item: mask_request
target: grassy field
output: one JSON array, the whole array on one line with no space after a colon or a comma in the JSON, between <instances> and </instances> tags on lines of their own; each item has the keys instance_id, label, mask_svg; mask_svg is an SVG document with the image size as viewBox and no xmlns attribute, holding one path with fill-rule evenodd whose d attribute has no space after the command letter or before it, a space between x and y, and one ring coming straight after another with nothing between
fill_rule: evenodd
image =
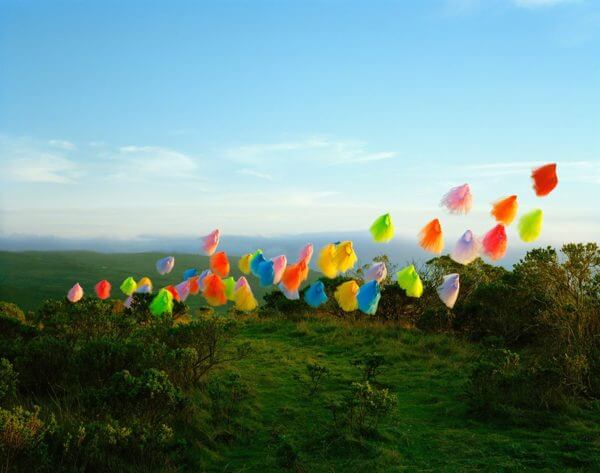
<instances>
[{"instance_id":1,"label":"grassy field","mask_svg":"<svg viewBox=\"0 0 600 473\"><path fill-rule=\"evenodd\" d=\"M156 261L166 255L162 253L134 253L122 254L73 251L65 252L0 252L0 300L16 303L24 310L36 310L45 299L64 297L69 289L78 281L88 295L92 295L94 286L99 280L108 279L113 286L113 297L122 296L118 288L122 281L130 275L137 280L145 276L150 277L155 287L160 287L181 282L184 270L196 267L199 271L208 268L208 257L188 254L173 254L176 260L176 267L170 274L162 276L157 273L155 266ZM238 258L232 257L230 261L232 275L237 278L241 275L237 268ZM195 309L204 303L200 297L190 297L187 304ZM253 290L259 298L265 291L257 284L253 284Z\"/></svg>"},{"instance_id":2,"label":"grassy field","mask_svg":"<svg viewBox=\"0 0 600 473\"><path fill-rule=\"evenodd\" d=\"M251 341L255 349L250 357L237 364L237 370L251 388L251 407L240 421L231 444L214 446L219 454L204 466L209 471L279 471L278 456L283 443L290 446L298 457L297 469L310 472L441 471L600 471L600 412L579 410L565 414L530 413L527 417L488 421L478 420L469 415L462 390L479 347L445 335L428 335L376 322L342 321L315 317L298 321L249 319L242 325L242 341ZM384 355L389 364L377 380L398 396L397 407L373 436L359 437L336 433L332 426L332 416L327 406L330 401L348 391L350 383L360 379L360 372L350 361L372 352ZM308 397L306 387L293 376L306 374L305 364L313 360L329 369L330 373L315 396Z\"/></svg>"}]
</instances>

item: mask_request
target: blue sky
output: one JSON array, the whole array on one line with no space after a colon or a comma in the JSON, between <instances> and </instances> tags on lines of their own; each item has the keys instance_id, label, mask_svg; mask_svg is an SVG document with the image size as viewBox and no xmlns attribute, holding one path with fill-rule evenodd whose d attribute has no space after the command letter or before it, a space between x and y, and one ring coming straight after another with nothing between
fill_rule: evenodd
<instances>
[{"instance_id":1,"label":"blue sky","mask_svg":"<svg viewBox=\"0 0 600 473\"><path fill-rule=\"evenodd\" d=\"M457 237L468 227L481 234L494 224L487 215L492 201L509 194L519 193L522 210L541 206L546 216L543 241L600 240L600 5L594 0L559 0L303 1L138 2L134 1L0 1L0 233L130 238L140 234L171 235L200 235L216 227L234 234L275 234L366 229L377 215L391 211L399 235L412 238L429 219L439 216L448 233ZM450 187L467 182L473 187L475 209L466 217L447 216L438 206L440 198ZM552 195L540 200L533 195L529 177L532 166L557 161L561 183Z\"/></svg>"}]
</instances>

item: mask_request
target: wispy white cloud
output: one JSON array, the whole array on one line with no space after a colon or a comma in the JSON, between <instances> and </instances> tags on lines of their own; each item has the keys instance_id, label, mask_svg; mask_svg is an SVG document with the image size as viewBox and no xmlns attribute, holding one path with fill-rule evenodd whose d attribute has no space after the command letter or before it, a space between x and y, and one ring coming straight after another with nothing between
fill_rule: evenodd
<instances>
[{"instance_id":1,"label":"wispy white cloud","mask_svg":"<svg viewBox=\"0 0 600 473\"><path fill-rule=\"evenodd\" d=\"M0 178L7 181L33 183L45 183L62 184L71 182L83 172L73 160L69 159L62 154L67 149L61 146L57 149L50 143L39 142L26 138L12 138L5 136L0 136L0 163L1 169Z\"/></svg>"},{"instance_id":2,"label":"wispy white cloud","mask_svg":"<svg viewBox=\"0 0 600 473\"><path fill-rule=\"evenodd\" d=\"M70 141L66 140L58 139L53 139L48 141L48 143L51 147L69 151L70 150L74 150L77 148L75 144Z\"/></svg>"},{"instance_id":3,"label":"wispy white cloud","mask_svg":"<svg viewBox=\"0 0 600 473\"><path fill-rule=\"evenodd\" d=\"M269 162L284 162L288 165L291 160L308 163L316 163L324 165L338 165L352 163L365 163L395 158L398 153L391 151L371 151L366 143L361 141L344 141L318 137L310 137L306 139L272 143L252 144L235 147L226 150L226 156L231 159L240 162L258 164Z\"/></svg>"},{"instance_id":4,"label":"wispy white cloud","mask_svg":"<svg viewBox=\"0 0 600 473\"><path fill-rule=\"evenodd\" d=\"M245 168L241 169L237 171L239 174L242 174L255 177L261 179L272 181L273 179L272 175L258 171L251 169Z\"/></svg>"},{"instance_id":5,"label":"wispy white cloud","mask_svg":"<svg viewBox=\"0 0 600 473\"><path fill-rule=\"evenodd\" d=\"M6 176L9 180L18 182L41 183L51 183L60 184L72 182L72 177L76 171L76 167L73 162L65 158L45 153L37 153L31 157L12 160L6 165Z\"/></svg>"},{"instance_id":6,"label":"wispy white cloud","mask_svg":"<svg viewBox=\"0 0 600 473\"><path fill-rule=\"evenodd\" d=\"M168 179L173 178L197 178L198 165L193 158L184 153L168 148L153 146L145 146L129 145L120 147L115 151L108 154L105 159L110 160L112 172L109 177L131 180L144 180L158 178Z\"/></svg>"},{"instance_id":7,"label":"wispy white cloud","mask_svg":"<svg viewBox=\"0 0 600 473\"><path fill-rule=\"evenodd\" d=\"M0 135L0 161L1 169L0 178L7 181L38 183L52 183L59 184L72 182L83 177L88 181L113 178L131 181L143 181L161 179L198 179L198 162L187 154L166 147L132 145L117 147L104 143L100 146L91 145L87 148L79 149L68 140L57 140L41 141L26 137L17 138Z\"/></svg>"}]
</instances>

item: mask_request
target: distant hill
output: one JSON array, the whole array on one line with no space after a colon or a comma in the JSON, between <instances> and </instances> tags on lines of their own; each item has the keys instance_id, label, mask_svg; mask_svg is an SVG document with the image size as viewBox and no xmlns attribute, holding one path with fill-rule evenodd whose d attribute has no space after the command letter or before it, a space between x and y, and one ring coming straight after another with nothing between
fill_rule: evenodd
<instances>
[{"instance_id":1,"label":"distant hill","mask_svg":"<svg viewBox=\"0 0 600 473\"><path fill-rule=\"evenodd\" d=\"M102 253L82 251L43 252L35 251L25 252L0 252L0 300L17 303L24 310L36 310L46 299L64 297L69 288L79 281L87 295L93 295L94 284L103 279L109 280L113 286L112 297L125 299L118 287L127 276L132 276L137 280L144 276L150 277L156 288L181 282L183 270L194 267L200 270L208 267L208 258L204 256L174 253L176 265L172 273L164 276L159 275L155 268L155 262L165 253ZM255 278L250 275L249 279L256 296L261 297L268 290L259 286ZM205 304L201 297L193 296L186 301L193 309ZM231 274L236 278L241 275L237 267L238 257L231 257Z\"/></svg>"}]
</instances>

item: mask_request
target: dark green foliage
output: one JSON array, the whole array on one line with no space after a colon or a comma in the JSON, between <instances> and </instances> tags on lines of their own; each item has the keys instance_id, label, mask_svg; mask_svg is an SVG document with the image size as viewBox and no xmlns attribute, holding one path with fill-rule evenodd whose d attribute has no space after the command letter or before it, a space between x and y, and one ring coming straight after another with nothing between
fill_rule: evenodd
<instances>
[{"instance_id":1,"label":"dark green foliage","mask_svg":"<svg viewBox=\"0 0 600 473\"><path fill-rule=\"evenodd\" d=\"M14 397L16 394L17 376L11 363L5 358L0 358L0 402L4 401L8 398Z\"/></svg>"},{"instance_id":2,"label":"dark green foliage","mask_svg":"<svg viewBox=\"0 0 600 473\"><path fill-rule=\"evenodd\" d=\"M262 316L284 316L288 318L300 318L306 314L311 308L302 301L304 300L290 300L286 298L282 292L277 289L275 289L270 292L265 294L263 298L264 303L259 306L259 314Z\"/></svg>"},{"instance_id":3,"label":"dark green foliage","mask_svg":"<svg viewBox=\"0 0 600 473\"><path fill-rule=\"evenodd\" d=\"M91 392L89 404L94 412L102 410L108 411L117 418L140 417L152 424L165 421L171 419L176 412L183 407L184 399L180 390L173 385L165 372L154 369L147 369L138 376L132 375L129 371L125 370L115 373L105 387Z\"/></svg>"},{"instance_id":4,"label":"dark green foliage","mask_svg":"<svg viewBox=\"0 0 600 473\"><path fill-rule=\"evenodd\" d=\"M503 364L494 358L481 361L474 373L469 391L472 399L476 398L476 391L481 395L481 405L495 410L494 403L521 405L525 401L531 406L548 408L563 405L565 399L575 397L600 398L600 292L598 283L600 272L600 250L596 244L565 244L561 250L563 258L551 247L532 250L515 266L513 271L502 276L499 280L481 285L473 292L464 306L470 321L465 331L473 338L480 339L491 335L503 340L508 347L521 349L521 359L508 365L512 370L506 371ZM485 386L482 391L473 390L479 379ZM493 387L497 383L501 386L494 401Z\"/></svg>"},{"instance_id":5,"label":"dark green foliage","mask_svg":"<svg viewBox=\"0 0 600 473\"><path fill-rule=\"evenodd\" d=\"M507 405L514 405L527 399L522 395L527 393L529 386L522 382L526 380L519 355L506 349L493 349L484 354L479 358L474 366L472 374L466 388L466 393L473 411L479 414L501 413L501 407Z\"/></svg>"},{"instance_id":6,"label":"dark green foliage","mask_svg":"<svg viewBox=\"0 0 600 473\"><path fill-rule=\"evenodd\" d=\"M174 425L185 425L188 421L189 389L200 386L211 369L248 354L248 344L231 346L236 324L234 320L213 316L201 316L191 321L184 304L175 305L173 314L160 318L152 317L147 307L152 297L136 295L132 309L126 309L118 303L86 297L74 305L65 300L47 301L32 320L38 329L31 326L20 317L1 316L8 330L0 334L0 434L1 464L10 465L9 471L44 471L61 465L61 471L163 471L183 453L176 447L187 439L174 435ZM32 410L34 404L41 405Z\"/></svg>"},{"instance_id":7,"label":"dark green foliage","mask_svg":"<svg viewBox=\"0 0 600 473\"><path fill-rule=\"evenodd\" d=\"M19 406L10 409L0 408L0 458L3 471L9 472L17 469L21 471L42 471L51 466L47 451L46 439L54 433L56 426L52 418L45 423L40 417L40 409L36 406L32 411Z\"/></svg>"},{"instance_id":8,"label":"dark green foliage","mask_svg":"<svg viewBox=\"0 0 600 473\"><path fill-rule=\"evenodd\" d=\"M485 285L493 284L508 274L504 268L487 264L482 259L477 259L467 266L456 263L447 256L442 256L428 261L426 265L420 272L425 288L425 292L418 302L421 314L417 319L416 324L421 329L431 331L443 331L452 330L464 333L474 338L487 335L487 323L481 315L473 312L471 306L479 301L478 290ZM460 291L458 300L454 308L450 311L442 304L437 295L436 289L442 280L443 276L450 273L460 273Z\"/></svg>"},{"instance_id":9,"label":"dark green foliage","mask_svg":"<svg viewBox=\"0 0 600 473\"><path fill-rule=\"evenodd\" d=\"M17 320L21 322L25 322L25 315L23 312L16 304L0 301L0 316L5 317L12 318Z\"/></svg>"},{"instance_id":10,"label":"dark green foliage","mask_svg":"<svg viewBox=\"0 0 600 473\"><path fill-rule=\"evenodd\" d=\"M376 353L369 353L360 358L354 359L351 363L360 370L363 382L367 381L372 382L376 380L377 376L379 376L383 370L383 367L388 363L384 355Z\"/></svg>"},{"instance_id":11,"label":"dark green foliage","mask_svg":"<svg viewBox=\"0 0 600 473\"><path fill-rule=\"evenodd\" d=\"M420 300L406 296L405 291L399 287L397 283L391 283L382 287L376 318L393 321L404 321L408 325L414 325L419 319L422 309Z\"/></svg>"}]
</instances>

